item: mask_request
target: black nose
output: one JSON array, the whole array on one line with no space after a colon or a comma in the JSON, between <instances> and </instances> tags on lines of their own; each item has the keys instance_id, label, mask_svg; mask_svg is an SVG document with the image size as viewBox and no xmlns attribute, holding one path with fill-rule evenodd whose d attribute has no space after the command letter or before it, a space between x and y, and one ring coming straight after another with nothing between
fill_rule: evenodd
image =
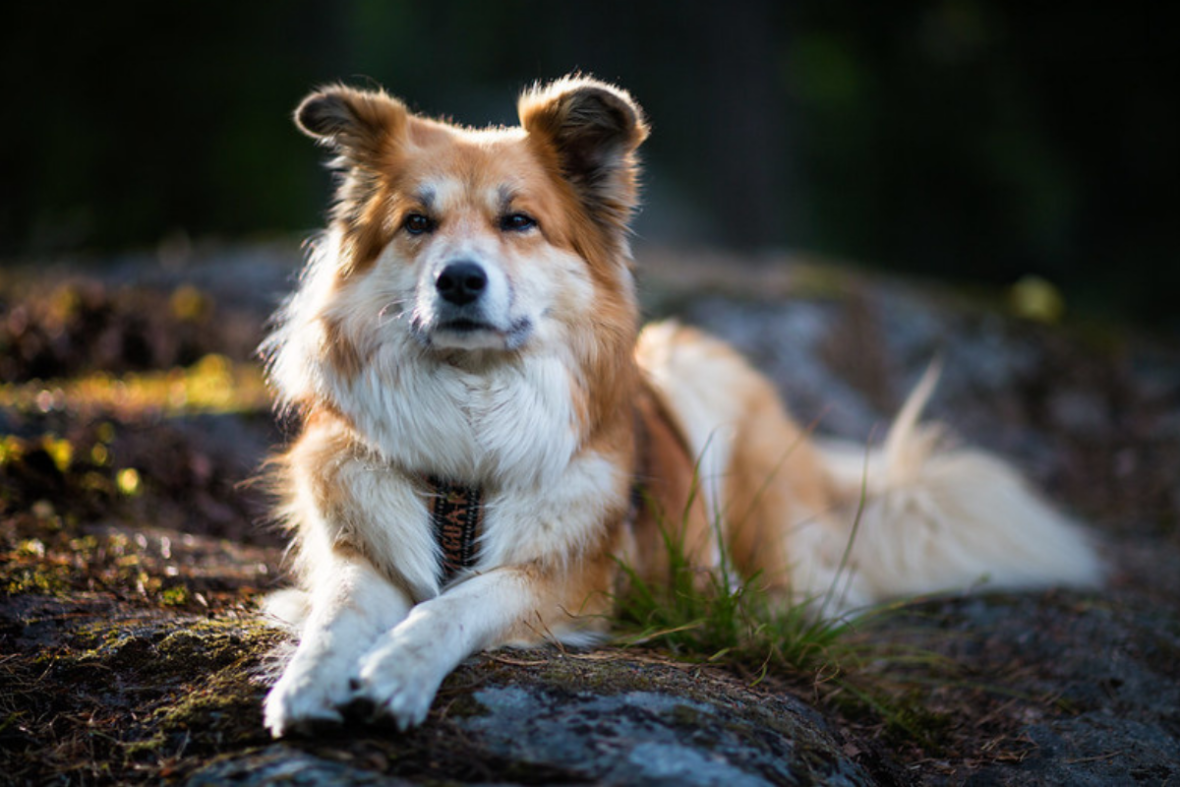
<instances>
[{"instance_id":1,"label":"black nose","mask_svg":"<svg viewBox=\"0 0 1180 787\"><path fill-rule=\"evenodd\" d=\"M449 263L439 274L436 280L436 289L440 296L448 302L458 306L466 305L480 297L487 284L487 275L478 263L467 261Z\"/></svg>"}]
</instances>

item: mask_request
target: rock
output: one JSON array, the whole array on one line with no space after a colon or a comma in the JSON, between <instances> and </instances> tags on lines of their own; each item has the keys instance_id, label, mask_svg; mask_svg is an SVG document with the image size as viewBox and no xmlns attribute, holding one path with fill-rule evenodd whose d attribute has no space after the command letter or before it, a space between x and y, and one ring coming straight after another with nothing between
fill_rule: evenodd
<instances>
[{"instance_id":1,"label":"rock","mask_svg":"<svg viewBox=\"0 0 1180 787\"><path fill-rule=\"evenodd\" d=\"M189 787L221 787L226 784L249 785L289 785L293 787L346 787L354 785L361 787L402 787L413 784L410 780L387 776L347 764L320 757L287 745L276 744L240 755L222 759L202 768L184 782Z\"/></svg>"},{"instance_id":2,"label":"rock","mask_svg":"<svg viewBox=\"0 0 1180 787\"><path fill-rule=\"evenodd\" d=\"M512 670L492 659L477 658L447 684L468 684L461 693L451 688L450 708L430 720L431 729L404 736L387 729L379 746L384 756L374 756L371 745L349 740L350 762L398 763L405 774L409 758L432 770L429 777L463 782L472 771L500 783L574 783L668 785L734 785L745 787L776 784L867 785L877 782L844 752L838 735L810 708L791 696L756 697L723 676L693 676L678 667L621 655L583 659L548 652L528 667ZM225 783L260 785L290 779L297 783L344 784L385 784L372 773L299 750L297 757L283 754L308 741L278 744L199 769L187 782L191 785ZM441 737L463 742L456 761L453 743L439 743ZM352 729L352 735L375 734L370 730Z\"/></svg>"}]
</instances>

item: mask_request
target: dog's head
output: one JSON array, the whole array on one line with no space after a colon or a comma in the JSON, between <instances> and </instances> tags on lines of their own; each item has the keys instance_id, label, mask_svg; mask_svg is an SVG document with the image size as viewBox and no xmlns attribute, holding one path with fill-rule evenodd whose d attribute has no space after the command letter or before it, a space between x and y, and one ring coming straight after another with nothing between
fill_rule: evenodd
<instances>
[{"instance_id":1,"label":"dog's head","mask_svg":"<svg viewBox=\"0 0 1180 787\"><path fill-rule=\"evenodd\" d=\"M327 351L342 369L360 364L380 345L410 340L424 351L451 358L518 353L576 341L576 334L606 325L610 331L635 322L625 228L637 198L636 149L648 134L642 113L626 92L589 78L571 77L523 93L518 102L521 127L470 129L418 116L386 93L334 86L308 95L295 114L299 128L338 154L332 164L342 172L331 231L322 242L318 287L333 294L318 298Z\"/></svg>"}]
</instances>

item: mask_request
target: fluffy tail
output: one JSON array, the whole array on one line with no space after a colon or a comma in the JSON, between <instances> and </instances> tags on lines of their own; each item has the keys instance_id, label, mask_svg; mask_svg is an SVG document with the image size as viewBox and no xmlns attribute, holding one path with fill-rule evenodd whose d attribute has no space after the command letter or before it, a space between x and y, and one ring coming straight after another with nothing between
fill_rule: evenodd
<instances>
[{"instance_id":1,"label":"fluffy tail","mask_svg":"<svg viewBox=\"0 0 1180 787\"><path fill-rule=\"evenodd\" d=\"M1104 571L1085 532L1040 497L1014 468L995 456L979 450L940 447L940 428L935 424L921 424L918 418L937 381L939 368L933 364L905 403L881 448L868 450L845 442L818 446L850 522L855 521L849 560L857 601L876 601L891 597L964 589L975 585L1011 589L1060 585L1083 586L1099 583Z\"/></svg>"}]
</instances>

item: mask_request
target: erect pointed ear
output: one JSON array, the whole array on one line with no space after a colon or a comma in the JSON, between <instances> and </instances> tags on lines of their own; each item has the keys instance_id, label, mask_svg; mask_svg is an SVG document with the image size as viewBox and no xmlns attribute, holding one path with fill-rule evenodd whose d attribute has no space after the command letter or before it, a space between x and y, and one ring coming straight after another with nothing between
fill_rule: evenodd
<instances>
[{"instance_id":1,"label":"erect pointed ear","mask_svg":"<svg viewBox=\"0 0 1180 787\"><path fill-rule=\"evenodd\" d=\"M335 85L313 92L302 101L294 115L296 124L304 133L340 153L347 163L356 164L375 160L405 136L408 112L403 104L382 91L359 90L340 85Z\"/></svg>"},{"instance_id":2,"label":"erect pointed ear","mask_svg":"<svg viewBox=\"0 0 1180 787\"><path fill-rule=\"evenodd\" d=\"M523 127L544 153L552 157L563 178L568 181L591 214L597 218L618 225L624 225L637 201L638 163L634 152L648 135L648 128L640 108L626 91L590 78L570 76L545 86L536 86L522 94L518 102L518 113Z\"/></svg>"}]
</instances>

